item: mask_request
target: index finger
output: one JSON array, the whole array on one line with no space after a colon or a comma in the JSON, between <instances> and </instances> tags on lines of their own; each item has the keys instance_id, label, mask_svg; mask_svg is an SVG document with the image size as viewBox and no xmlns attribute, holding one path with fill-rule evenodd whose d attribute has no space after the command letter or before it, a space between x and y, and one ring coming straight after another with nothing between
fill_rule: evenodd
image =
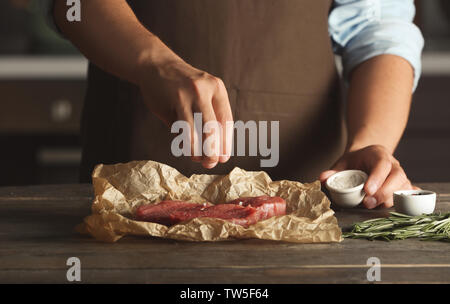
<instances>
[{"instance_id":1,"label":"index finger","mask_svg":"<svg viewBox=\"0 0 450 304\"><path fill-rule=\"evenodd\" d=\"M217 90L213 97L212 103L215 114L217 121L221 124L222 128L221 141L221 153L219 157L219 162L223 163L229 160L231 153L233 137L233 118L231 108L227 91L222 81L218 78Z\"/></svg>"}]
</instances>

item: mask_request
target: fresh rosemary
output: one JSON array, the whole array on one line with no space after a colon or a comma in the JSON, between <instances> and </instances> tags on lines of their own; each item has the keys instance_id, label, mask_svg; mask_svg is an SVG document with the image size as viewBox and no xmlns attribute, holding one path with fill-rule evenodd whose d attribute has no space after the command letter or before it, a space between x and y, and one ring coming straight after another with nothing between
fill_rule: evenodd
<instances>
[{"instance_id":1,"label":"fresh rosemary","mask_svg":"<svg viewBox=\"0 0 450 304\"><path fill-rule=\"evenodd\" d=\"M356 223L352 227L351 231L343 234L344 238L376 240L376 239L389 241L394 240L400 240L410 238L417 238L428 241L445 241L450 242L450 213L440 214L435 214L415 216L410 216L394 212L387 218L378 218Z\"/></svg>"}]
</instances>

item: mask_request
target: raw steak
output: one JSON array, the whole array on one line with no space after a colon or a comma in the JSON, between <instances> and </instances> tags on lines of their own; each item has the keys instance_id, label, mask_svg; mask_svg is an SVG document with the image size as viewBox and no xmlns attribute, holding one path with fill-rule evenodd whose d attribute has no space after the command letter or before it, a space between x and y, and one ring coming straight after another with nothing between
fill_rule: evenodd
<instances>
[{"instance_id":1,"label":"raw steak","mask_svg":"<svg viewBox=\"0 0 450 304\"><path fill-rule=\"evenodd\" d=\"M232 204L220 204L204 208L199 210L191 211L178 211L173 212L171 216L174 221L178 221L180 222L189 220L195 218L203 217L218 218L230 221L243 226L247 226L256 222L257 220L257 209L250 207L246 207L238 205Z\"/></svg>"},{"instance_id":2,"label":"raw steak","mask_svg":"<svg viewBox=\"0 0 450 304\"><path fill-rule=\"evenodd\" d=\"M205 205L190 202L182 201L173 201L169 200L167 201L162 201L157 204L150 204L139 206L135 214L135 218L140 221L145 221L158 223L163 225L170 226L180 222L170 216L176 211L185 212L193 212L202 208L205 208Z\"/></svg>"},{"instance_id":3,"label":"raw steak","mask_svg":"<svg viewBox=\"0 0 450 304\"><path fill-rule=\"evenodd\" d=\"M246 227L268 218L279 215L284 215L286 210L286 203L283 198L277 197L261 196L259 197L246 197L234 200L226 203L209 206L193 203L181 201L164 201L155 205L146 205L139 207L136 213L136 219L144 221L154 222L169 226L182 222L201 217L220 218Z\"/></svg>"},{"instance_id":4,"label":"raw steak","mask_svg":"<svg viewBox=\"0 0 450 304\"><path fill-rule=\"evenodd\" d=\"M279 215L286 215L286 203L284 199L280 197L259 196L257 197L243 197L229 202L226 204L233 204L245 206L250 206L257 209L259 218L257 221L270 218L271 217Z\"/></svg>"}]
</instances>

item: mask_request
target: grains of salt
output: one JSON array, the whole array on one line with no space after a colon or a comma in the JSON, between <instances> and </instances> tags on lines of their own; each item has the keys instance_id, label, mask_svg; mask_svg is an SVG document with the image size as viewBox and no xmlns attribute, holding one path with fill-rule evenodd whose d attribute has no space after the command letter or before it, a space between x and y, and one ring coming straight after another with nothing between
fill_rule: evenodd
<instances>
[{"instance_id":1,"label":"grains of salt","mask_svg":"<svg viewBox=\"0 0 450 304\"><path fill-rule=\"evenodd\" d=\"M345 189L354 187L364 182L364 180L362 176L358 175L352 175L348 176L339 176L333 179L330 185L338 189Z\"/></svg>"}]
</instances>

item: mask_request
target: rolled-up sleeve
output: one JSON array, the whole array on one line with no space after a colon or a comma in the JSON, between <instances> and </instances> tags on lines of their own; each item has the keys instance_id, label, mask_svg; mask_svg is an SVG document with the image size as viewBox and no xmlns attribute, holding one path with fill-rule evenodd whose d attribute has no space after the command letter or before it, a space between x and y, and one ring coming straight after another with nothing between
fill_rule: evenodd
<instances>
[{"instance_id":1,"label":"rolled-up sleeve","mask_svg":"<svg viewBox=\"0 0 450 304\"><path fill-rule=\"evenodd\" d=\"M415 15L415 6L413 0L335 0L328 19L330 35L332 39L335 53L341 56L344 72L344 76L347 80L349 73L359 64L373 57L384 54L392 54L402 57L410 63L414 70L414 82L413 91L416 88L421 74L421 54L425 43L420 29L412 22Z\"/></svg>"}]
</instances>

